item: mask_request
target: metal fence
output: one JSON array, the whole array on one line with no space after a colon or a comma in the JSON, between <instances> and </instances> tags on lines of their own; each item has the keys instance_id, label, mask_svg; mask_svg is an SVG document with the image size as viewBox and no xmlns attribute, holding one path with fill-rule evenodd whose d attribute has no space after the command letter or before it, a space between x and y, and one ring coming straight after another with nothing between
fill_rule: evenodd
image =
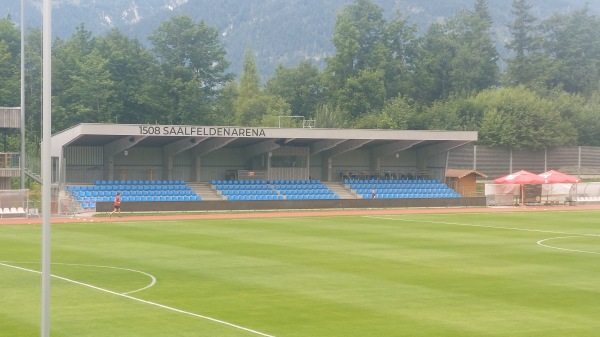
<instances>
[{"instance_id":1,"label":"metal fence","mask_svg":"<svg viewBox=\"0 0 600 337\"><path fill-rule=\"evenodd\" d=\"M468 144L450 151L448 155L447 167L454 169L474 169L487 175L491 180L521 170L525 170L535 173L541 173L550 170L555 170L580 177L600 177L600 147L581 146L577 147L562 147L550 149L536 150L527 149L519 150L513 150Z\"/></svg>"}]
</instances>

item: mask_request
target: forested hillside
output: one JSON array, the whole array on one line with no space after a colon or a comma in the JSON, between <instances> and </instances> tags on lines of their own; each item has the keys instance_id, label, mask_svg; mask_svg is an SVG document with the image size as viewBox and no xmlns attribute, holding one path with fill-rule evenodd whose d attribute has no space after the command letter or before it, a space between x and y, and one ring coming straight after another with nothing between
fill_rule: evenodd
<instances>
[{"instance_id":1,"label":"forested hillside","mask_svg":"<svg viewBox=\"0 0 600 337\"><path fill-rule=\"evenodd\" d=\"M55 0L53 27L56 36L66 39L74 34L76 28L84 22L86 28L95 34L102 34L115 27L129 36L139 38L143 44L148 45L147 37L163 22L173 16L185 14L197 21L203 20L208 24L218 29L225 45L232 72L237 75L241 72L244 50L249 47L256 53L258 70L263 81L273 74L277 65L296 66L302 60L311 60L320 67L324 67L324 58L336 52L331 40L337 11L353 1L349 0L279 0L275 1L261 0L244 1L236 0L105 0L101 1L83 0ZM470 0L374 0L373 2L382 8L386 18L391 18L398 11L418 27L418 33L423 34L431 24L453 16L459 11L471 8L474 2ZM489 0L489 9L493 22L493 36L501 55L505 55L504 42L509 36L507 26L512 19L509 9L510 0ZM578 0L531 0L532 14L543 20L555 13L566 13L583 7L585 2ZM41 27L40 0L25 0L27 5L26 19L28 26ZM4 0L0 15L4 17L9 14L18 22L20 15L20 0ZM588 2L592 12L600 14L600 7L597 2Z\"/></svg>"},{"instance_id":2,"label":"forested hillside","mask_svg":"<svg viewBox=\"0 0 600 337\"><path fill-rule=\"evenodd\" d=\"M189 15L174 15L159 21L143 42L120 28L97 34L87 25L79 25L70 36L54 40L52 54L53 60L52 125L54 133L80 123L112 123L252 126L277 127L281 116L313 118L318 128L356 128L430 130L474 130L479 132L479 144L514 149L581 145L600 146L600 16L587 7L557 12L541 19L532 0L513 0L506 9L508 13L503 46L507 52L504 58L500 52L490 0L475 0L454 14L423 27L416 26L411 18L401 13L391 14L374 1L356 0L338 9L328 38L333 47L319 67L310 57L298 63L276 66L271 76L261 77L261 61L271 60L255 47L242 46L240 73L232 72L230 55L223 37L223 28ZM0 19L0 106L20 106L20 36L18 26L11 18ZM29 29L25 40L27 125L29 143L33 149L39 144L41 87L41 33L39 29ZM18 138L6 130L5 147L17 150ZM250 6L252 10L238 12L253 18L264 17L263 8ZM284 118L284 126L292 127L298 118ZM298 40L312 38L299 32Z\"/></svg>"}]
</instances>

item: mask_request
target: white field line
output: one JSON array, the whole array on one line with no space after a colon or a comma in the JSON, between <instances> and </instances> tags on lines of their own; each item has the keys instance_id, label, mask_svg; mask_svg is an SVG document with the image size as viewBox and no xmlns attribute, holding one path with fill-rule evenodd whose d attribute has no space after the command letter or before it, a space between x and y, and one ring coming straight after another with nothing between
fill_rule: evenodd
<instances>
[{"instance_id":1,"label":"white field line","mask_svg":"<svg viewBox=\"0 0 600 337\"><path fill-rule=\"evenodd\" d=\"M151 287L155 285L157 280L153 275L137 270L112 266L96 265L81 264L61 263L52 263L52 265L78 266L81 267L104 268L109 269L122 270L141 274L147 276L151 281L147 286L134 290L127 292L122 293L124 294L131 294L137 292L142 291ZM33 264L39 264L39 262L32 262L10 261L0 261L2 265L11 266L5 263ZM24 270L31 271L28 269L22 269ZM19 267L14 266L15 269Z\"/></svg>"},{"instance_id":2,"label":"white field line","mask_svg":"<svg viewBox=\"0 0 600 337\"><path fill-rule=\"evenodd\" d=\"M541 246L553 249L581 253L592 254L596 254L600 255L600 252L596 252L590 251L571 249L558 247L545 244L544 242L552 240L555 240L569 238L580 238L583 236L579 235L575 235L573 236L568 236L549 238L541 240L540 240L536 243Z\"/></svg>"},{"instance_id":3,"label":"white field line","mask_svg":"<svg viewBox=\"0 0 600 337\"><path fill-rule=\"evenodd\" d=\"M370 216L365 216L363 217L372 218L386 220L398 221L409 222L416 222L436 224L451 225L458 226L473 227L486 228L497 229L510 230L532 232L544 233L557 234L562 234L580 236L593 236L600 237L600 234L588 234L572 233L556 231L541 230L511 227L496 226L486 225L466 224L449 222L435 221L412 220L395 218Z\"/></svg>"},{"instance_id":4,"label":"white field line","mask_svg":"<svg viewBox=\"0 0 600 337\"><path fill-rule=\"evenodd\" d=\"M424 223L448 225L459 226L472 227L519 231L555 234L564 234L569 236L564 236L544 239L537 241L537 245L548 248L579 253L596 254L600 254L599 252L570 249L551 246L543 243L546 241L565 238L578 237L600 237L600 234L593 234L571 233L566 232L542 230L521 228L497 226L485 225L466 224L440 221L432 221L414 220L375 216L365 216L363 217L386 220L409 222L420 222Z\"/></svg>"},{"instance_id":5,"label":"white field line","mask_svg":"<svg viewBox=\"0 0 600 337\"><path fill-rule=\"evenodd\" d=\"M275 336L267 334L251 329L228 322L214 318L171 307L154 302L145 300L128 295L128 293L120 293L116 292L89 284L70 279L55 275L50 275L54 278L86 287L117 296L123 297L135 301L179 313L210 321L254 334L266 337L275 337ZM38 274L42 272L0 262L0 265L7 267ZM113 267L120 270L121 268ZM148 275L150 275L142 272L141 273Z\"/></svg>"}]
</instances>

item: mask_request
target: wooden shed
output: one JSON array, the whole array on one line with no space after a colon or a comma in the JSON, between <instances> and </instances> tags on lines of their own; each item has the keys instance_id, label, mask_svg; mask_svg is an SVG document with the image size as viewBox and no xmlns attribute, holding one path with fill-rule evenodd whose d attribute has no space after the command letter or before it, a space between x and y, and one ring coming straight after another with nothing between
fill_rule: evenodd
<instances>
[{"instance_id":1,"label":"wooden shed","mask_svg":"<svg viewBox=\"0 0 600 337\"><path fill-rule=\"evenodd\" d=\"M446 178L446 184L451 187L454 191L458 193L464 197L472 197L476 196L477 187L476 185L478 177L487 178L487 175L484 174L475 170L461 169L448 169L445 174Z\"/></svg>"}]
</instances>

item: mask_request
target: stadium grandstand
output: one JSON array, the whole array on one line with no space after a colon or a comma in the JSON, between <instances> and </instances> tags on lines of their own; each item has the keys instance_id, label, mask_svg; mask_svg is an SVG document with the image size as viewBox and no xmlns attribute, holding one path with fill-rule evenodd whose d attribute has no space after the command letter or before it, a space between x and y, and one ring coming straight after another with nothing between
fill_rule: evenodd
<instances>
[{"instance_id":1,"label":"stadium grandstand","mask_svg":"<svg viewBox=\"0 0 600 337\"><path fill-rule=\"evenodd\" d=\"M115 193L121 191L124 211L192 211L246 209L266 209L440 206L472 205L486 202L464 197L444 184L448 151L477 140L477 131L440 131L286 128L153 125L80 124L52 136L53 182L57 188L60 212L110 211ZM374 199L371 190L376 190Z\"/></svg>"}]
</instances>

